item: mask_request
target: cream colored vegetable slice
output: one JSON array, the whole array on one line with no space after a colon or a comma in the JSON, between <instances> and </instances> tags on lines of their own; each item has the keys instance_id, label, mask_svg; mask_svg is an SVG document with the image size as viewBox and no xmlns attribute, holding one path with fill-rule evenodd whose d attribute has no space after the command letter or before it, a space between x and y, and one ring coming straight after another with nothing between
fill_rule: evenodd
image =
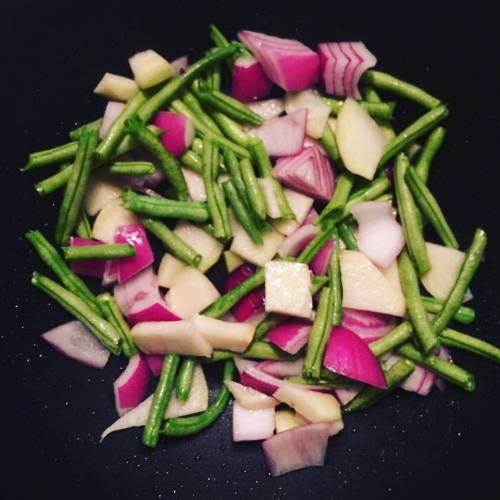
<instances>
[{"instance_id":1,"label":"cream colored vegetable slice","mask_svg":"<svg viewBox=\"0 0 500 500\"><path fill-rule=\"evenodd\" d=\"M285 315L300 317L310 319L312 314L312 301L310 271L306 264L280 261L273 261L265 263L265 308L266 312L273 312Z\"/></svg>"},{"instance_id":2,"label":"cream colored vegetable slice","mask_svg":"<svg viewBox=\"0 0 500 500\"><path fill-rule=\"evenodd\" d=\"M98 94L111 100L122 101L127 101L133 97L139 90L137 83L133 80L122 76L110 73L105 73L105 74L94 90L94 93Z\"/></svg>"},{"instance_id":3,"label":"cream colored vegetable slice","mask_svg":"<svg viewBox=\"0 0 500 500\"><path fill-rule=\"evenodd\" d=\"M343 294L343 307L351 308L393 315L401 317L405 314L406 306L404 297L402 293L392 285L389 281L369 259L362 252L347 250L342 250L340 257L342 286Z\"/></svg>"},{"instance_id":4,"label":"cream colored vegetable slice","mask_svg":"<svg viewBox=\"0 0 500 500\"><path fill-rule=\"evenodd\" d=\"M192 317L219 298L220 294L208 278L198 270L190 267L186 267L165 296L165 301L168 307L176 314L185 319Z\"/></svg>"},{"instance_id":5,"label":"cream colored vegetable slice","mask_svg":"<svg viewBox=\"0 0 500 500\"><path fill-rule=\"evenodd\" d=\"M445 300L455 283L465 258L465 253L458 250L431 243L426 243L427 251L431 265L431 269L421 277L421 282L428 292L434 297L440 300Z\"/></svg>"},{"instance_id":6,"label":"cream colored vegetable slice","mask_svg":"<svg viewBox=\"0 0 500 500\"><path fill-rule=\"evenodd\" d=\"M158 285L167 288L171 288L176 282L179 277L183 273L187 266L187 265L170 254L166 253L162 259L159 266L158 275Z\"/></svg>"},{"instance_id":7,"label":"cream colored vegetable slice","mask_svg":"<svg viewBox=\"0 0 500 500\"><path fill-rule=\"evenodd\" d=\"M186 181L189 197L194 201L202 202L206 201L206 193L203 181L202 176L195 172L183 167L181 170Z\"/></svg>"},{"instance_id":8,"label":"cream colored vegetable slice","mask_svg":"<svg viewBox=\"0 0 500 500\"><path fill-rule=\"evenodd\" d=\"M115 235L118 227L122 225L126 225L140 222L136 215L122 206L121 199L117 199L112 202L101 209L94 222L92 233L92 237L97 240L107 243L114 243Z\"/></svg>"},{"instance_id":9,"label":"cream colored vegetable slice","mask_svg":"<svg viewBox=\"0 0 500 500\"><path fill-rule=\"evenodd\" d=\"M273 221L272 224L282 235L289 235L295 231L303 222L313 206L314 199L298 192L285 188L283 191L290 207L296 218L296 220Z\"/></svg>"},{"instance_id":10,"label":"cream colored vegetable slice","mask_svg":"<svg viewBox=\"0 0 500 500\"><path fill-rule=\"evenodd\" d=\"M197 329L205 338L213 348L229 350L235 352L244 352L252 340L255 332L255 327L249 324L240 322L229 322L216 319L201 315L197 315L192 318L194 324Z\"/></svg>"},{"instance_id":11,"label":"cream colored vegetable slice","mask_svg":"<svg viewBox=\"0 0 500 500\"><path fill-rule=\"evenodd\" d=\"M135 81L141 89L146 89L158 84L171 77L175 74L175 70L166 59L153 50L150 49L136 54L129 59L129 63L133 73Z\"/></svg>"},{"instance_id":12,"label":"cream colored vegetable slice","mask_svg":"<svg viewBox=\"0 0 500 500\"><path fill-rule=\"evenodd\" d=\"M393 287L399 294L403 295L399 275L399 271L397 261L393 261L388 267L384 268L378 267L379 270Z\"/></svg>"},{"instance_id":13,"label":"cream colored vegetable slice","mask_svg":"<svg viewBox=\"0 0 500 500\"><path fill-rule=\"evenodd\" d=\"M346 168L353 173L368 179L373 179L376 170L388 142L386 137L378 125L360 105L353 99L347 98L340 110L337 117L336 124L336 139L341 158Z\"/></svg>"},{"instance_id":14,"label":"cream colored vegetable slice","mask_svg":"<svg viewBox=\"0 0 500 500\"><path fill-rule=\"evenodd\" d=\"M245 262L243 259L233 252L229 250L228 250L224 252L224 258L227 270L229 273L241 265Z\"/></svg>"},{"instance_id":15,"label":"cream colored vegetable slice","mask_svg":"<svg viewBox=\"0 0 500 500\"><path fill-rule=\"evenodd\" d=\"M275 416L275 425L276 433L283 432L300 426L310 424L307 420L298 413L293 410L289 409L282 410L276 411Z\"/></svg>"},{"instance_id":16,"label":"cream colored vegetable slice","mask_svg":"<svg viewBox=\"0 0 500 500\"><path fill-rule=\"evenodd\" d=\"M104 207L119 197L120 197L123 191L123 184L115 177L94 175L91 179L88 185L85 197L83 202L85 210L90 216L95 216Z\"/></svg>"},{"instance_id":17,"label":"cream colored vegetable slice","mask_svg":"<svg viewBox=\"0 0 500 500\"><path fill-rule=\"evenodd\" d=\"M196 226L188 222L181 221L175 226L174 233L178 236L185 242L197 251L202 256L202 260L197 268L203 273L212 267L219 259L223 250L223 245L217 240Z\"/></svg>"},{"instance_id":18,"label":"cream colored vegetable slice","mask_svg":"<svg viewBox=\"0 0 500 500\"><path fill-rule=\"evenodd\" d=\"M248 387L234 381L225 381L226 385L236 401L242 406L248 409L253 409L253 410L269 408L273 408L279 404L279 401L272 397L258 391L250 387Z\"/></svg>"},{"instance_id":19,"label":"cream colored vegetable slice","mask_svg":"<svg viewBox=\"0 0 500 500\"><path fill-rule=\"evenodd\" d=\"M181 354L186 355L210 357L213 349L204 337L196 328L191 320L182 320L180 321L148 322L138 323L131 329L131 336L133 341L141 351L147 354Z\"/></svg>"}]
</instances>

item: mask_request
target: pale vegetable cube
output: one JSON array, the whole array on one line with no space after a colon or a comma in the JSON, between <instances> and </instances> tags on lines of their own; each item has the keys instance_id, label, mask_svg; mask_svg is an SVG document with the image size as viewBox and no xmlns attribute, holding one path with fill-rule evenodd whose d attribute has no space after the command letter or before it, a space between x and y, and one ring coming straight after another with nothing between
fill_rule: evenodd
<instances>
[{"instance_id":1,"label":"pale vegetable cube","mask_svg":"<svg viewBox=\"0 0 500 500\"><path fill-rule=\"evenodd\" d=\"M253 242L241 225L231 218L231 225L233 234L233 238L230 250L238 255L245 260L262 267L275 256L278 248L285 236L274 230L262 233L263 245L258 245Z\"/></svg>"},{"instance_id":2,"label":"pale vegetable cube","mask_svg":"<svg viewBox=\"0 0 500 500\"><path fill-rule=\"evenodd\" d=\"M167 288L171 288L186 269L187 265L170 254L166 253L162 259L159 266L158 275L158 285Z\"/></svg>"},{"instance_id":3,"label":"pale vegetable cube","mask_svg":"<svg viewBox=\"0 0 500 500\"><path fill-rule=\"evenodd\" d=\"M153 50L150 49L136 54L129 59L129 63L133 73L135 81L141 89L146 89L158 84L171 77L175 74L175 70L166 59Z\"/></svg>"},{"instance_id":4,"label":"pale vegetable cube","mask_svg":"<svg viewBox=\"0 0 500 500\"><path fill-rule=\"evenodd\" d=\"M275 312L280 314L300 317L311 319L312 311L311 279L309 269L306 264L280 261L273 261L265 264L265 308L266 312Z\"/></svg>"},{"instance_id":5,"label":"pale vegetable cube","mask_svg":"<svg viewBox=\"0 0 500 500\"><path fill-rule=\"evenodd\" d=\"M208 278L201 272L197 269L186 267L165 296L165 301L168 307L176 314L182 318L191 318L219 298L220 294Z\"/></svg>"},{"instance_id":6,"label":"pale vegetable cube","mask_svg":"<svg viewBox=\"0 0 500 500\"><path fill-rule=\"evenodd\" d=\"M224 258L227 270L229 273L244 263L245 261L242 259L236 254L229 250L228 250L224 252Z\"/></svg>"},{"instance_id":7,"label":"pale vegetable cube","mask_svg":"<svg viewBox=\"0 0 500 500\"><path fill-rule=\"evenodd\" d=\"M286 431L302 425L305 425L310 423L303 417L298 413L293 410L286 409L277 411L276 410L275 417L275 423L276 433L278 433Z\"/></svg>"},{"instance_id":8,"label":"pale vegetable cube","mask_svg":"<svg viewBox=\"0 0 500 500\"><path fill-rule=\"evenodd\" d=\"M136 215L123 207L121 199L117 199L112 202L101 209L94 222L92 230L92 238L105 243L114 243L116 232L119 226L137 223L140 222Z\"/></svg>"},{"instance_id":9,"label":"pale vegetable cube","mask_svg":"<svg viewBox=\"0 0 500 500\"><path fill-rule=\"evenodd\" d=\"M202 176L195 172L183 167L182 170L183 175L186 181L189 196L192 201L202 202L206 201L206 193L204 185Z\"/></svg>"},{"instance_id":10,"label":"pale vegetable cube","mask_svg":"<svg viewBox=\"0 0 500 500\"><path fill-rule=\"evenodd\" d=\"M175 226L174 233L198 252L202 257L198 269L203 273L212 267L219 259L223 249L223 245L217 240L195 225L188 222L181 221Z\"/></svg>"},{"instance_id":11,"label":"pale vegetable cube","mask_svg":"<svg viewBox=\"0 0 500 500\"><path fill-rule=\"evenodd\" d=\"M109 73L105 73L105 74L94 90L94 93L101 95L111 100L122 101L127 101L133 97L138 91L137 83L133 80L122 76Z\"/></svg>"},{"instance_id":12,"label":"pale vegetable cube","mask_svg":"<svg viewBox=\"0 0 500 500\"><path fill-rule=\"evenodd\" d=\"M371 180L374 175L388 142L386 137L379 126L361 106L353 99L347 98L345 102L339 111L336 123L336 139L341 158L346 168L353 173Z\"/></svg>"},{"instance_id":13,"label":"pale vegetable cube","mask_svg":"<svg viewBox=\"0 0 500 500\"><path fill-rule=\"evenodd\" d=\"M285 188L283 191L290 207L296 218L296 220L273 221L273 225L282 235L289 235L295 231L303 222L312 208L314 201L314 199L301 193Z\"/></svg>"},{"instance_id":14,"label":"pale vegetable cube","mask_svg":"<svg viewBox=\"0 0 500 500\"><path fill-rule=\"evenodd\" d=\"M117 198L121 196L123 189L123 185L117 177L97 175L92 177L89 182L83 202L85 210L90 216L95 216L104 207Z\"/></svg>"},{"instance_id":15,"label":"pale vegetable cube","mask_svg":"<svg viewBox=\"0 0 500 500\"><path fill-rule=\"evenodd\" d=\"M280 218L281 212L274 192L272 179L268 177L263 178L258 178L258 180L266 202L266 211L268 216L274 219Z\"/></svg>"},{"instance_id":16,"label":"pale vegetable cube","mask_svg":"<svg viewBox=\"0 0 500 500\"><path fill-rule=\"evenodd\" d=\"M255 327L246 323L236 322L228 322L201 315L197 315L193 317L193 322L198 330L212 346L213 348L229 350L235 352L244 352L252 340L255 332Z\"/></svg>"},{"instance_id":17,"label":"pale vegetable cube","mask_svg":"<svg viewBox=\"0 0 500 500\"><path fill-rule=\"evenodd\" d=\"M449 294L455 283L465 258L464 252L451 248L431 243L426 243L427 252L431 265L431 269L421 277L421 282L428 292L434 297L440 300L445 300Z\"/></svg>"},{"instance_id":18,"label":"pale vegetable cube","mask_svg":"<svg viewBox=\"0 0 500 500\"><path fill-rule=\"evenodd\" d=\"M320 95L314 90L309 89L300 92L287 94L285 101L285 109L288 114L292 113L301 109L307 109L307 114L306 131L307 135L318 140L322 135L331 111L330 105L322 99Z\"/></svg>"},{"instance_id":19,"label":"pale vegetable cube","mask_svg":"<svg viewBox=\"0 0 500 500\"><path fill-rule=\"evenodd\" d=\"M274 408L257 409L257 410L248 409L241 405L236 401L234 401L232 411L233 426L232 426L234 442L262 440L269 438L274 434L275 421L275 412Z\"/></svg>"},{"instance_id":20,"label":"pale vegetable cube","mask_svg":"<svg viewBox=\"0 0 500 500\"><path fill-rule=\"evenodd\" d=\"M342 250L340 256L342 288L343 294L343 307L351 308L376 312L402 317L405 313L406 309L405 299L401 291L397 289L363 253L356 251Z\"/></svg>"},{"instance_id":21,"label":"pale vegetable cube","mask_svg":"<svg viewBox=\"0 0 500 500\"><path fill-rule=\"evenodd\" d=\"M183 320L181 321L145 322L136 324L131 330L131 336L133 341L141 351L147 354L177 354L210 357L213 350L211 346L190 320Z\"/></svg>"}]
</instances>

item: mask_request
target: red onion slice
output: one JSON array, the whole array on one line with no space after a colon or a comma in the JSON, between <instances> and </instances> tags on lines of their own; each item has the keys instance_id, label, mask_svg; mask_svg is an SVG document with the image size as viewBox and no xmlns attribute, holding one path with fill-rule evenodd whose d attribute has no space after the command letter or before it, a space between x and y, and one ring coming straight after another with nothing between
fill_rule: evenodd
<instances>
[{"instance_id":1,"label":"red onion slice","mask_svg":"<svg viewBox=\"0 0 500 500\"><path fill-rule=\"evenodd\" d=\"M283 323L274 328L267 333L266 338L267 341L272 343L284 351L293 355L300 351L306 344L308 339L311 327L311 322L307 321L294 320Z\"/></svg>"},{"instance_id":2,"label":"red onion slice","mask_svg":"<svg viewBox=\"0 0 500 500\"><path fill-rule=\"evenodd\" d=\"M302 371L304 360L303 358L299 358L294 361L280 361L268 360L260 362L256 367L256 368L269 375L279 378L284 378L290 376L298 376L302 374Z\"/></svg>"}]
</instances>

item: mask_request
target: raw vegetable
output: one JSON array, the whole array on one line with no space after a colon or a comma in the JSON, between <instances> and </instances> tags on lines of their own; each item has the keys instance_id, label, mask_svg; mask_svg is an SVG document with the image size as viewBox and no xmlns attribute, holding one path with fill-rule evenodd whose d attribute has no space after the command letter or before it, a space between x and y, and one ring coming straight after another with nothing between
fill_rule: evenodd
<instances>
[{"instance_id":1,"label":"raw vegetable","mask_svg":"<svg viewBox=\"0 0 500 500\"><path fill-rule=\"evenodd\" d=\"M255 410L273 408L279 404L279 403L276 399L255 390L250 387L245 386L234 381L226 381L225 383L237 403L246 409Z\"/></svg>"},{"instance_id":2,"label":"raw vegetable","mask_svg":"<svg viewBox=\"0 0 500 500\"><path fill-rule=\"evenodd\" d=\"M146 89L154 86L173 76L176 70L161 56L156 52L150 49L145 51L137 53L129 59L129 63L134 76L135 81L141 89Z\"/></svg>"},{"instance_id":3,"label":"raw vegetable","mask_svg":"<svg viewBox=\"0 0 500 500\"><path fill-rule=\"evenodd\" d=\"M106 263L106 261L99 259L91 259L89 260L75 261L71 262L70 267L73 272L77 274L102 278L104 274ZM102 245L102 243L94 240L72 236L69 241L70 247L91 246Z\"/></svg>"},{"instance_id":4,"label":"raw vegetable","mask_svg":"<svg viewBox=\"0 0 500 500\"><path fill-rule=\"evenodd\" d=\"M96 240L106 243L111 244L115 242L115 236L119 227L140 222L134 213L123 207L122 203L120 199L116 199L116 200L102 208L94 221L92 229L92 237Z\"/></svg>"},{"instance_id":5,"label":"raw vegetable","mask_svg":"<svg viewBox=\"0 0 500 500\"><path fill-rule=\"evenodd\" d=\"M105 73L93 92L109 99L120 101L127 101L133 97L139 91L137 84L134 80L118 75L110 73Z\"/></svg>"},{"instance_id":6,"label":"raw vegetable","mask_svg":"<svg viewBox=\"0 0 500 500\"><path fill-rule=\"evenodd\" d=\"M266 340L274 344L284 351L290 354L295 354L307 344L307 341L311 327L311 323L306 321L298 321L294 320L294 321L284 323L277 326L269 331L266 336Z\"/></svg>"},{"instance_id":7,"label":"raw vegetable","mask_svg":"<svg viewBox=\"0 0 500 500\"><path fill-rule=\"evenodd\" d=\"M299 93L287 94L285 101L285 109L288 115L303 108L307 110L306 132L308 136L317 139L321 138L330 113L330 105L321 98L317 92L310 90L305 90Z\"/></svg>"},{"instance_id":8,"label":"raw vegetable","mask_svg":"<svg viewBox=\"0 0 500 500\"><path fill-rule=\"evenodd\" d=\"M233 430L233 442L246 441L250 441L261 440L269 438L273 435L275 424L275 412L274 407L258 409L250 409L246 408L235 401L232 408L233 416L232 424Z\"/></svg>"},{"instance_id":9,"label":"raw vegetable","mask_svg":"<svg viewBox=\"0 0 500 500\"><path fill-rule=\"evenodd\" d=\"M83 200L83 206L88 215L93 216L97 215L100 211L114 200L119 197L123 191L123 183L118 179L106 175L102 175L100 174L94 174L89 181L84 199Z\"/></svg>"},{"instance_id":10,"label":"raw vegetable","mask_svg":"<svg viewBox=\"0 0 500 500\"><path fill-rule=\"evenodd\" d=\"M232 71L232 78L231 95L235 98L243 102L248 102L265 97L271 92L272 84L266 76L260 63L252 56L245 55L236 59Z\"/></svg>"},{"instance_id":11,"label":"raw vegetable","mask_svg":"<svg viewBox=\"0 0 500 500\"><path fill-rule=\"evenodd\" d=\"M194 138L195 132L194 126L188 117L177 113L165 111L159 111L154 120L154 125L165 132L162 136L161 140L166 150L168 150L173 156L177 157L183 154L190 146Z\"/></svg>"},{"instance_id":12,"label":"raw vegetable","mask_svg":"<svg viewBox=\"0 0 500 500\"><path fill-rule=\"evenodd\" d=\"M278 254L282 257L294 257L304 250L313 239L321 233L318 227L312 224L306 224L301 226L283 240L278 248Z\"/></svg>"}]
</instances>

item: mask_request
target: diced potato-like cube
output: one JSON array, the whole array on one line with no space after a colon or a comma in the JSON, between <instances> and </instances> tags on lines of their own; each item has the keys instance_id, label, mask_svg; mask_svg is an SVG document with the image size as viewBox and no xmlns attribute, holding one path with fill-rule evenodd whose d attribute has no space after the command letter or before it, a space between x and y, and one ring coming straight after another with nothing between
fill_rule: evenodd
<instances>
[{"instance_id":1,"label":"diced potato-like cube","mask_svg":"<svg viewBox=\"0 0 500 500\"><path fill-rule=\"evenodd\" d=\"M111 100L122 101L127 101L133 97L138 91L138 85L134 80L118 75L110 73L105 73L105 74L94 90L94 93L101 95Z\"/></svg>"},{"instance_id":2,"label":"diced potato-like cube","mask_svg":"<svg viewBox=\"0 0 500 500\"><path fill-rule=\"evenodd\" d=\"M109 176L102 176L96 175L91 178L89 182L83 202L85 210L90 216L95 216L104 207L120 196L123 190L123 185L121 181L115 177Z\"/></svg>"},{"instance_id":3,"label":"diced potato-like cube","mask_svg":"<svg viewBox=\"0 0 500 500\"><path fill-rule=\"evenodd\" d=\"M167 252L162 259L159 266L158 275L158 285L167 288L171 288L179 277L183 273L187 266L187 265Z\"/></svg>"},{"instance_id":4,"label":"diced potato-like cube","mask_svg":"<svg viewBox=\"0 0 500 500\"><path fill-rule=\"evenodd\" d=\"M265 266L265 308L266 312L272 312L305 318L311 318L312 312L312 301L310 272L307 264L281 261L268 262Z\"/></svg>"},{"instance_id":5,"label":"diced potato-like cube","mask_svg":"<svg viewBox=\"0 0 500 500\"><path fill-rule=\"evenodd\" d=\"M171 77L175 74L175 69L171 66L169 62L156 52L150 49L136 54L129 59L130 66L134 75L134 79L141 89L145 89L158 84Z\"/></svg>"}]
</instances>

